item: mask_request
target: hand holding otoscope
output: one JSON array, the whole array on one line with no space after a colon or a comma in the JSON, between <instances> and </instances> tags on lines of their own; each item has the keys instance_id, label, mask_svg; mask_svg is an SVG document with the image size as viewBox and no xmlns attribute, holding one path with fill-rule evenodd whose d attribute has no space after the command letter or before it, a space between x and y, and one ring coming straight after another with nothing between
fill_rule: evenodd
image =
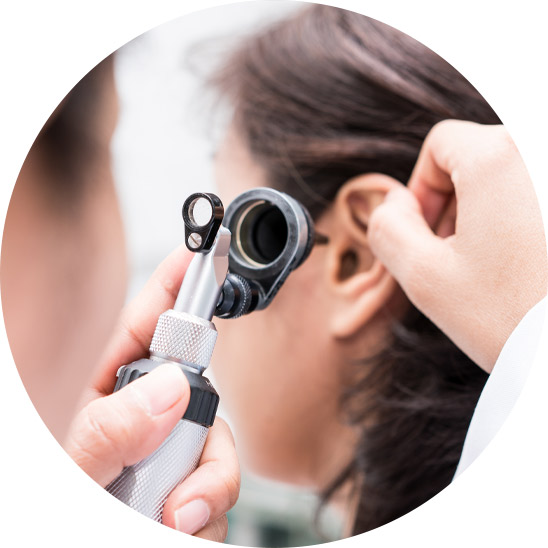
<instances>
[{"instance_id":1,"label":"hand holding otoscope","mask_svg":"<svg viewBox=\"0 0 548 548\"><path fill-rule=\"evenodd\" d=\"M149 375L157 384L163 384L171 395L179 391L167 413L170 417L153 436L143 437L128 454L133 458L119 458L110 469L101 462L123 452L118 446L121 432L131 433L133 417L126 416L128 424L119 424L116 432L104 432L107 442L97 449L98 455L89 455L89 451L77 451L90 445L76 435L67 449L80 466L118 498L147 516L193 534L209 523L199 536L221 541L226 533L225 512L235 503L239 488L239 471L230 434L223 422L214 422L218 401L217 393L202 374L208 365L217 335L211 317L233 318L267 307L289 274L306 259L315 241L323 239L315 236L310 216L300 204L285 194L264 187L244 193L231 203L222 227L223 209L219 199L211 194L193 194L184 204L185 243L195 254L186 273L176 300L173 305L177 274L175 263L162 265L149 285L164 288L163 306L153 306L158 323L150 344L150 358L143 358L144 348L152 333L152 310L142 309L154 288L147 288L141 302L128 310L122 323L126 329L114 345L106 370L113 375L115 363L119 366L138 357L142 358L120 368L114 394L91 403L83 412L85 421L106 398L126 398L139 392ZM111 389L105 371L97 387L104 395ZM181 383L182 372L191 387L176 388ZM209 465L206 473L201 473L202 465ZM108 440L114 443L109 454ZM164 408L169 397L162 397L163 403ZM171 387L166 378L171 376Z\"/></svg>"}]
</instances>

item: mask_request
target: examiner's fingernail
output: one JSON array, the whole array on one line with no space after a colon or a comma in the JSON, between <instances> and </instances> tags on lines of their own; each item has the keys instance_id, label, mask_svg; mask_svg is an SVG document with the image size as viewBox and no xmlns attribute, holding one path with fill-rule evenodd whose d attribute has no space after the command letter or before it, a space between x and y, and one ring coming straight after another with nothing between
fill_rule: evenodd
<instances>
[{"instance_id":1,"label":"examiner's fingernail","mask_svg":"<svg viewBox=\"0 0 548 548\"><path fill-rule=\"evenodd\" d=\"M205 526L209 518L210 514L208 505L203 500L199 499L190 502L178 509L175 513L175 523L176 529L183 532L191 535L197 532Z\"/></svg>"},{"instance_id":2,"label":"examiner's fingernail","mask_svg":"<svg viewBox=\"0 0 548 548\"><path fill-rule=\"evenodd\" d=\"M151 415L161 415L178 402L182 397L184 393L184 375L177 365L165 364L160 366L145 376L139 384L135 383L134 388L143 399L148 408Z\"/></svg>"}]
</instances>

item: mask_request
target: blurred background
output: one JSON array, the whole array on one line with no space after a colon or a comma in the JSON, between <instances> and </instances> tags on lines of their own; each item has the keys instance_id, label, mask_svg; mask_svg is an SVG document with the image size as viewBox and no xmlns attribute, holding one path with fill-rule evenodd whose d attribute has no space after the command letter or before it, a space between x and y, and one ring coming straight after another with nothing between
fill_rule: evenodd
<instances>
[{"instance_id":1,"label":"blurred background","mask_svg":"<svg viewBox=\"0 0 548 548\"><path fill-rule=\"evenodd\" d=\"M184 229L181 216L181 206L191 192L214 190L211 160L218 140L223 130L223 113L221 109L213 109L213 101L204 92L204 79L236 40L303 6L300 2L270 1L256 1L223 6L189 15L161 26L139 37L118 51L115 62L120 108L119 122L112 144L113 167L125 224L131 275L128 300L137 293L162 259L183 241ZM253 477L244 468L241 496L235 508L230 512L228 543L246 546L304 546L338 538L340 525L334 515L323 512L321 520L321 535L313 523L318 501L312 494ZM220 415L231 422L222 410L222 392Z\"/></svg>"}]
</instances>

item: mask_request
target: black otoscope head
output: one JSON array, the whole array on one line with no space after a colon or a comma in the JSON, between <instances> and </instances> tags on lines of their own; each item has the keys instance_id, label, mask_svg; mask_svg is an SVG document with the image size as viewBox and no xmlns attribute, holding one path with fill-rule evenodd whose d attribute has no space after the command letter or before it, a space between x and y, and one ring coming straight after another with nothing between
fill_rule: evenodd
<instances>
[{"instance_id":1,"label":"black otoscope head","mask_svg":"<svg viewBox=\"0 0 548 548\"><path fill-rule=\"evenodd\" d=\"M308 212L298 201L286 194L269 188L261 187L242 193L228 206L223 223L231 232L231 242L229 254L229 272L221 300L217 308L216 315L223 318L234 317L267 307L285 281L288 275L305 261L315 243L325 242L325 238L316 236L311 217ZM245 300L245 307L240 306Z\"/></svg>"}]
</instances>

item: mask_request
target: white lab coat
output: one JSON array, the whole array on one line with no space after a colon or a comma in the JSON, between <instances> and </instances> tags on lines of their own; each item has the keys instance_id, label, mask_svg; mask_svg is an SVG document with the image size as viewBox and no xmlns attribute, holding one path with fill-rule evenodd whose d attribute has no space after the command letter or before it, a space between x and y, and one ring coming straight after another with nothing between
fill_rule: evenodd
<instances>
[{"instance_id":1,"label":"white lab coat","mask_svg":"<svg viewBox=\"0 0 548 548\"><path fill-rule=\"evenodd\" d=\"M494 437L506 419L518 398L526 379L538 348L543 325L546 314L547 298L544 298L528 312L515 329L505 344L499 356L492 372L480 396L469 427L458 466L455 474L455 478L465 470L485 448Z\"/></svg>"}]
</instances>

